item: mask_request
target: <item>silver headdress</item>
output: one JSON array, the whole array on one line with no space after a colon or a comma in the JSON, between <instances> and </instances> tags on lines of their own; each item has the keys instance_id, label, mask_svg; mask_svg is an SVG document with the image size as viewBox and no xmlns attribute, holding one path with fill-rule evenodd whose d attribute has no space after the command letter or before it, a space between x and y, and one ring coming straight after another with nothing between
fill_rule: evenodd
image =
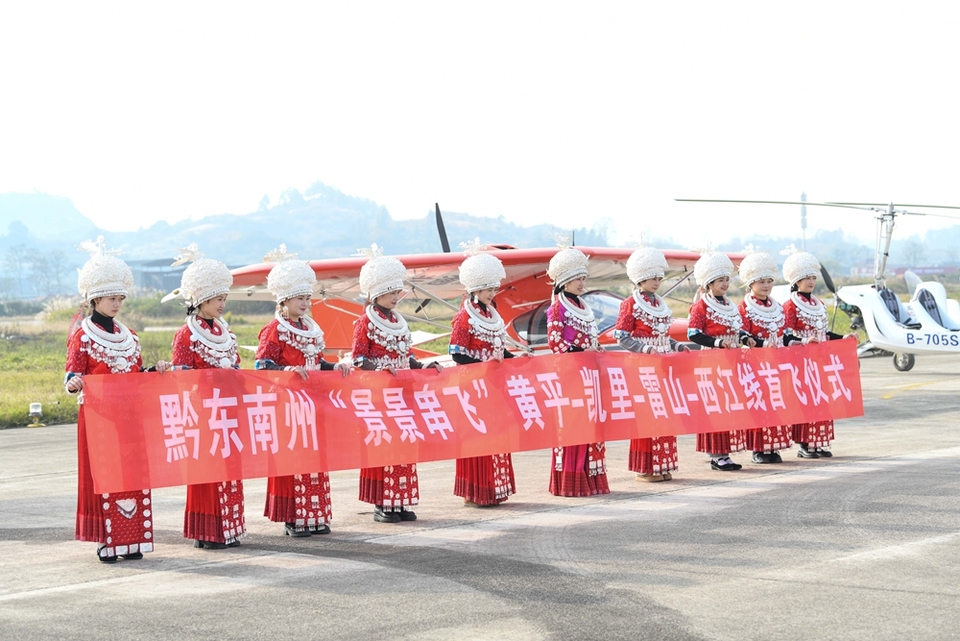
<instances>
[{"instance_id":1,"label":"silver headdress","mask_svg":"<svg viewBox=\"0 0 960 641\"><path fill-rule=\"evenodd\" d=\"M270 252L264 256L264 262L277 262L267 276L267 289L275 296L277 304L295 297L307 295L312 296L317 281L315 273L307 262L298 260L298 254L287 252L286 244L281 244L279 248Z\"/></svg>"},{"instance_id":2,"label":"silver headdress","mask_svg":"<svg viewBox=\"0 0 960 641\"><path fill-rule=\"evenodd\" d=\"M119 295L127 296L134 283L133 275L129 266L118 257L119 250L106 250L104 236L99 236L95 242L88 240L81 243L77 249L89 252L92 256L78 271L78 291L84 298L86 302L102 297Z\"/></svg>"}]
</instances>

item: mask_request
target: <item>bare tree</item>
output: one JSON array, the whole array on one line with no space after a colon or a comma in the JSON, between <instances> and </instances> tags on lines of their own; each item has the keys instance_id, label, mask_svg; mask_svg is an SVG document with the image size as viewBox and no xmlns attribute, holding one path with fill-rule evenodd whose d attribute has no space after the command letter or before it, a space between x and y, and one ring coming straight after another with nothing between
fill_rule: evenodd
<instances>
[{"instance_id":1,"label":"bare tree","mask_svg":"<svg viewBox=\"0 0 960 641\"><path fill-rule=\"evenodd\" d=\"M21 299L25 297L23 282L27 272L28 262L31 252L27 246L21 244L9 248L5 256L4 265L5 269L9 272L15 281L19 292L19 296Z\"/></svg>"},{"instance_id":2,"label":"bare tree","mask_svg":"<svg viewBox=\"0 0 960 641\"><path fill-rule=\"evenodd\" d=\"M30 279L32 280L36 294L43 297L51 295L51 271L48 259L44 254L39 253L29 256L28 263L30 271Z\"/></svg>"},{"instance_id":3,"label":"bare tree","mask_svg":"<svg viewBox=\"0 0 960 641\"><path fill-rule=\"evenodd\" d=\"M70 267L67 262L67 256L62 250L54 250L48 254L47 261L50 272L50 279L54 294L62 294L64 289L64 282Z\"/></svg>"},{"instance_id":4,"label":"bare tree","mask_svg":"<svg viewBox=\"0 0 960 641\"><path fill-rule=\"evenodd\" d=\"M914 238L910 238L904 245L903 250L903 256L909 267L917 267L925 258L925 253L926 255L924 244Z\"/></svg>"}]
</instances>

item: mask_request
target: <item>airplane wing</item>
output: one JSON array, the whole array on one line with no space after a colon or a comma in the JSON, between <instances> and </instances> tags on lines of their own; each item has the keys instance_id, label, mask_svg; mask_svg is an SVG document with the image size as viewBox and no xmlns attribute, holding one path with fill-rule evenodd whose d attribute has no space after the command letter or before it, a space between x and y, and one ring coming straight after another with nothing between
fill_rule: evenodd
<instances>
[{"instance_id":1,"label":"airplane wing","mask_svg":"<svg viewBox=\"0 0 960 641\"><path fill-rule=\"evenodd\" d=\"M459 281L458 269L465 257L461 252L396 256L408 269L408 283L432 298L450 300L464 294ZM359 272L367 257L308 261L319 279L314 296L323 299L335 298L359 302L364 300L359 288ZM556 248L533 249L497 249L489 251L503 262L507 276L502 285L501 290L508 290L523 282L537 280L543 289L543 297L549 298L550 292L546 270L549 260L557 252ZM629 248L603 248L577 247L590 257L588 283L589 288L601 288L628 283L625 270L626 261L633 250ZM262 263L233 270L234 284L231 293L237 298L253 300L273 300L266 290L266 277L274 263ZM679 250L664 250L671 273L667 276L689 272L699 257L698 252ZM730 254L732 260L737 264L743 255Z\"/></svg>"}]
</instances>

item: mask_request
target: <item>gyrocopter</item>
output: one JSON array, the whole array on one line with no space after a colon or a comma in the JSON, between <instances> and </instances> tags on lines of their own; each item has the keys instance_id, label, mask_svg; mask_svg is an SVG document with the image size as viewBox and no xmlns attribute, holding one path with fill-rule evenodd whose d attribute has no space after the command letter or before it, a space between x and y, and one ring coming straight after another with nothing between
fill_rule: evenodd
<instances>
[{"instance_id":1,"label":"gyrocopter","mask_svg":"<svg viewBox=\"0 0 960 641\"><path fill-rule=\"evenodd\" d=\"M777 201L694 199L676 199L683 202L742 203L753 204L804 205L865 210L873 212L877 221L877 230L874 281L872 285L848 285L835 289L829 276L824 269L824 282L843 304L839 308L851 316L851 328L864 330L868 338L858 346L858 355L863 356L892 353L894 367L900 371L908 371L914 367L916 354L941 353L960 354L960 302L947 298L944 286L937 281L924 282L910 272L905 276L911 293L911 300L905 304L886 285L886 268L896 217L905 215L934 216L960 219L960 217L934 213L908 211L905 207L925 209L960 209L960 207L912 204L896 206L892 203Z\"/></svg>"}]
</instances>

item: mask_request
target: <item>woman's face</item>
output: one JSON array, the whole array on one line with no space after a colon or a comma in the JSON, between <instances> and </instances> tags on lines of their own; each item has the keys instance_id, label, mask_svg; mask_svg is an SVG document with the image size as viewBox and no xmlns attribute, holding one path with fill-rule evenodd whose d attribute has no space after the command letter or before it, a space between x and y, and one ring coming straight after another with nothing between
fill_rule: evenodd
<instances>
[{"instance_id":1,"label":"woman's face","mask_svg":"<svg viewBox=\"0 0 960 641\"><path fill-rule=\"evenodd\" d=\"M489 288L480 290L474 292L474 295L479 302L485 305L490 305L494 297L495 297L499 290L498 288Z\"/></svg>"},{"instance_id":2,"label":"woman's face","mask_svg":"<svg viewBox=\"0 0 960 641\"><path fill-rule=\"evenodd\" d=\"M816 287L817 281L817 275L811 275L797 282L798 287L798 291L805 293L812 293Z\"/></svg>"},{"instance_id":3,"label":"woman's face","mask_svg":"<svg viewBox=\"0 0 960 641\"><path fill-rule=\"evenodd\" d=\"M227 295L220 295L200 304L198 311L199 315L204 318L211 319L219 318L223 315L225 308L225 304L227 299Z\"/></svg>"},{"instance_id":4,"label":"woman's face","mask_svg":"<svg viewBox=\"0 0 960 641\"><path fill-rule=\"evenodd\" d=\"M751 283L750 288L754 296L764 301L769 295L773 287L774 280L770 278L763 278Z\"/></svg>"},{"instance_id":5,"label":"woman's face","mask_svg":"<svg viewBox=\"0 0 960 641\"><path fill-rule=\"evenodd\" d=\"M125 299L125 295L116 295L98 298L94 300L94 310L106 317L113 318L119 313Z\"/></svg>"},{"instance_id":6,"label":"woman's face","mask_svg":"<svg viewBox=\"0 0 960 641\"><path fill-rule=\"evenodd\" d=\"M578 296L582 295L585 289L585 277L580 277L566 283L563 289L567 292Z\"/></svg>"},{"instance_id":7,"label":"woman's face","mask_svg":"<svg viewBox=\"0 0 960 641\"><path fill-rule=\"evenodd\" d=\"M305 315L310 306L311 298L309 295L303 295L288 299L282 303L283 307L286 309L288 318L292 320L297 320Z\"/></svg>"},{"instance_id":8,"label":"woman's face","mask_svg":"<svg viewBox=\"0 0 960 641\"><path fill-rule=\"evenodd\" d=\"M723 276L709 283L708 287L711 293L716 297L720 297L724 296L729 288L730 282L729 276Z\"/></svg>"},{"instance_id":9,"label":"woman's face","mask_svg":"<svg viewBox=\"0 0 960 641\"><path fill-rule=\"evenodd\" d=\"M402 290L397 290L395 291L386 293L379 296L375 299L374 303L381 308L389 310L393 310L399 302L401 296Z\"/></svg>"},{"instance_id":10,"label":"woman's face","mask_svg":"<svg viewBox=\"0 0 960 641\"><path fill-rule=\"evenodd\" d=\"M638 285L642 291L650 293L656 293L660 286L662 281L662 277L654 277L641 281Z\"/></svg>"}]
</instances>

